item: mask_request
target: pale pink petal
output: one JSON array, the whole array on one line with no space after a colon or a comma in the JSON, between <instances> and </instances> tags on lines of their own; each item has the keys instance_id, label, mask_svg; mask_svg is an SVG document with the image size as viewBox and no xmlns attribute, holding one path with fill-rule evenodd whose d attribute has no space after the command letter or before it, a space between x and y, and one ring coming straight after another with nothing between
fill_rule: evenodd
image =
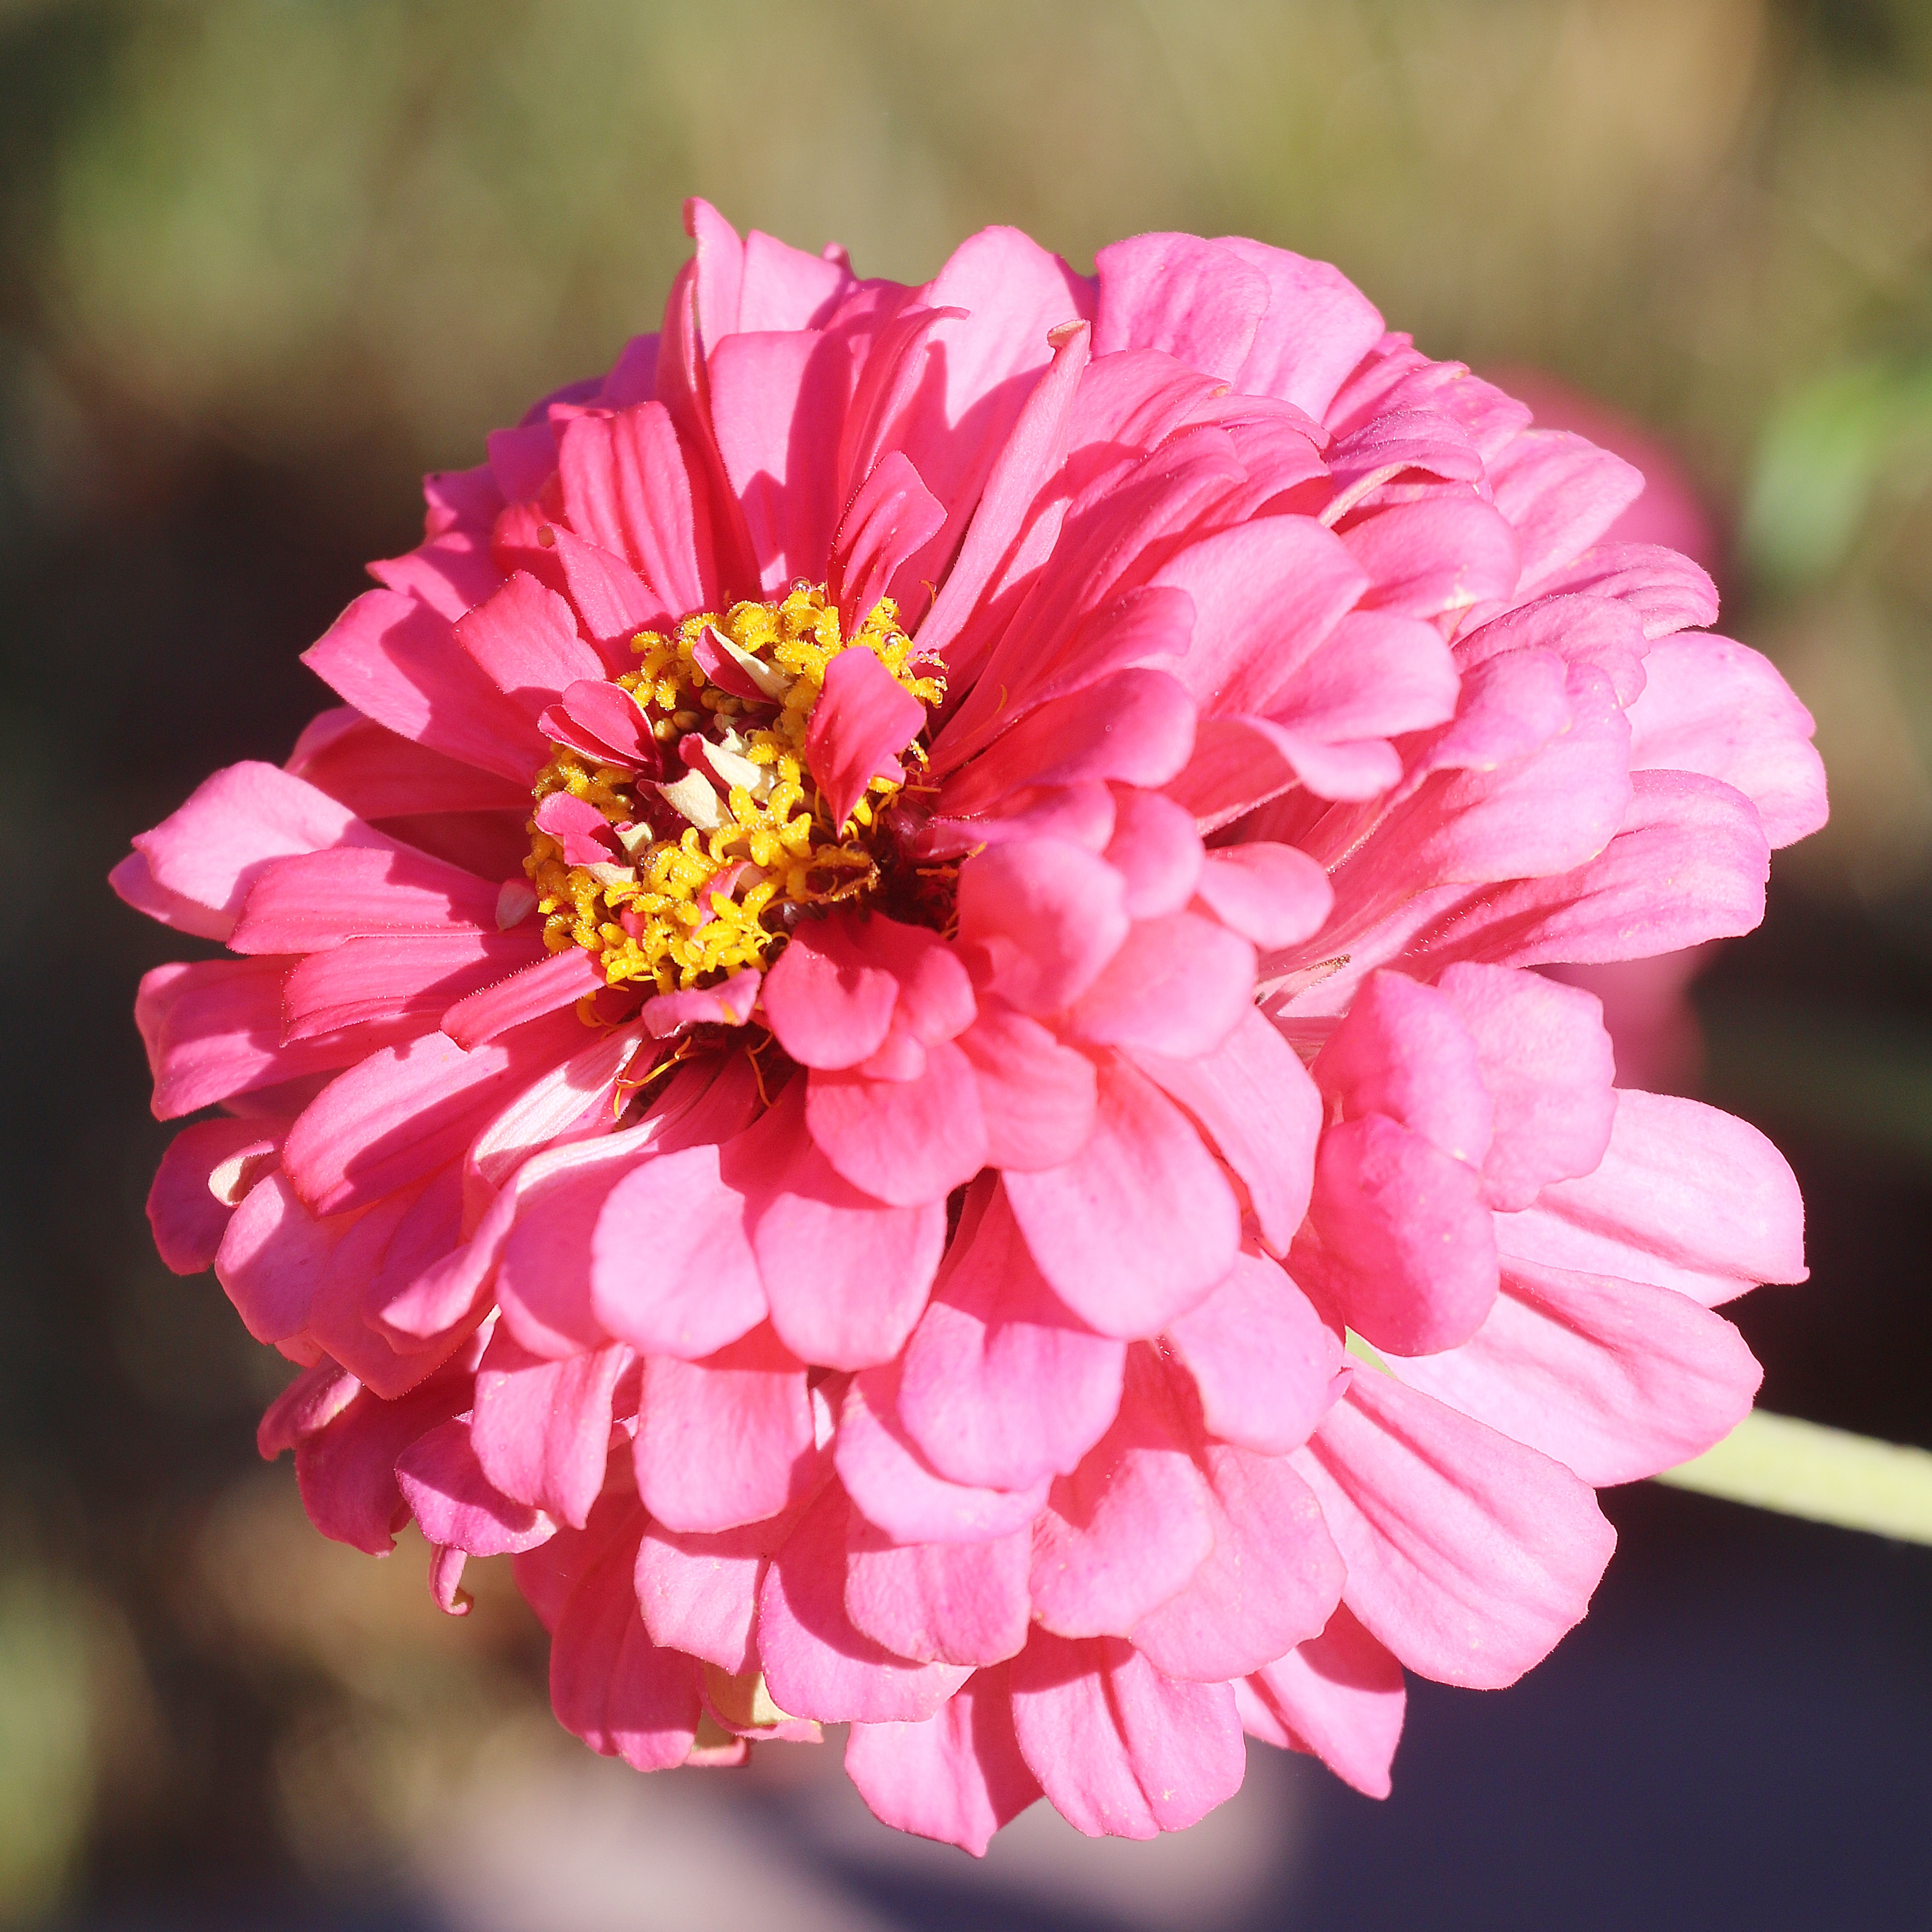
<instances>
[{"instance_id":1,"label":"pale pink petal","mask_svg":"<svg viewBox=\"0 0 1932 1932\"><path fill-rule=\"evenodd\" d=\"M1004 1169L1026 1171L1058 1166L1071 1157L1086 1140L1094 1120L1098 1083L1092 1059L1060 1043L1046 1028L1001 1004L982 1004L974 1024L958 1037L958 1046L972 1066L987 1138L986 1164Z\"/></svg>"},{"instance_id":2,"label":"pale pink petal","mask_svg":"<svg viewBox=\"0 0 1932 1932\"><path fill-rule=\"evenodd\" d=\"M1616 1542L1589 1487L1559 1464L1378 1373L1361 1370L1297 1462L1320 1499L1324 1519L1348 1570L1344 1599L1357 1618L1411 1669L1442 1682L1486 1689L1508 1685L1542 1658L1583 1615Z\"/></svg>"},{"instance_id":3,"label":"pale pink petal","mask_svg":"<svg viewBox=\"0 0 1932 1932\"><path fill-rule=\"evenodd\" d=\"M1372 1798L1386 1798L1391 1790L1390 1768L1404 1721L1406 1691L1402 1666L1356 1620L1346 1606L1339 1606L1323 1633L1234 1687L1245 1728L1266 1742L1316 1756L1352 1787Z\"/></svg>"},{"instance_id":4,"label":"pale pink petal","mask_svg":"<svg viewBox=\"0 0 1932 1932\"><path fill-rule=\"evenodd\" d=\"M1493 506L1473 494L1445 493L1382 507L1356 519L1341 534L1342 542L1372 581L1363 601L1367 607L1412 617L1429 619L1508 597L1520 574L1521 548L1516 531Z\"/></svg>"},{"instance_id":5,"label":"pale pink petal","mask_svg":"<svg viewBox=\"0 0 1932 1932\"><path fill-rule=\"evenodd\" d=\"M638 1016L654 1038L668 1038L694 1026L710 1024L740 1027L747 1023L758 1001L763 976L756 968L746 968L730 974L714 987L658 996L646 1000Z\"/></svg>"},{"instance_id":6,"label":"pale pink petal","mask_svg":"<svg viewBox=\"0 0 1932 1932\"><path fill-rule=\"evenodd\" d=\"M1243 392L1279 397L1297 404L1316 418L1324 418L1344 380L1383 336L1382 318L1366 298L1333 266L1244 238L1230 237L1218 244L1266 278L1270 298L1248 357L1238 372L1238 386Z\"/></svg>"},{"instance_id":7,"label":"pale pink petal","mask_svg":"<svg viewBox=\"0 0 1932 1932\"><path fill-rule=\"evenodd\" d=\"M1579 436L1559 430L1533 429L1520 433L1487 467L1496 507L1516 529L1522 545L1522 572L1516 595L1524 597L1590 548L1644 488L1640 470Z\"/></svg>"},{"instance_id":8,"label":"pale pink petal","mask_svg":"<svg viewBox=\"0 0 1932 1932\"><path fill-rule=\"evenodd\" d=\"M1013 1729L1012 1703L1004 1672L982 1670L956 1693L934 1717L919 1724L854 1724L848 1739L844 1768L869 1808L884 1823L960 1847L982 1857L994 1832L1042 1795L1040 1786L1021 1756Z\"/></svg>"},{"instance_id":9,"label":"pale pink petal","mask_svg":"<svg viewBox=\"0 0 1932 1932\"><path fill-rule=\"evenodd\" d=\"M1270 949L1298 944L1318 933L1333 907L1333 890L1321 867L1304 854L1289 846L1258 841L1208 853L1196 887L1200 898L1226 924L1261 948Z\"/></svg>"}]
</instances>

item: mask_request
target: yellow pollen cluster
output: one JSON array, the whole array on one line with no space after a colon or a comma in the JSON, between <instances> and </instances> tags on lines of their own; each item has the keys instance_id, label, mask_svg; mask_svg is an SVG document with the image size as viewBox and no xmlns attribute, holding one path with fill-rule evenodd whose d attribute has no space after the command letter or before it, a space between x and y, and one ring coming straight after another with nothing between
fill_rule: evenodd
<instances>
[{"instance_id":1,"label":"yellow pollen cluster","mask_svg":"<svg viewBox=\"0 0 1932 1932\"><path fill-rule=\"evenodd\" d=\"M849 640L822 587L800 584L780 602L741 602L722 615L703 612L682 620L674 638L646 632L632 641L640 667L616 680L639 704L656 740L668 748L695 733L725 794L694 770L662 784L561 748L533 784L536 800L564 791L593 806L617 832L628 862L570 866L560 842L530 821L531 851L526 861L548 948L558 952L574 945L598 953L607 983L636 982L663 993L710 985L746 967L764 966L788 936L788 909L863 897L878 884L879 869L867 838L898 785L875 778L844 826L834 825L805 761L806 736L830 661L843 649L870 650L904 688L929 706L944 695L940 680L914 675L915 648L900 630L892 602L882 599ZM709 632L713 651L724 646L762 697L742 698L711 681L698 658Z\"/></svg>"}]
</instances>

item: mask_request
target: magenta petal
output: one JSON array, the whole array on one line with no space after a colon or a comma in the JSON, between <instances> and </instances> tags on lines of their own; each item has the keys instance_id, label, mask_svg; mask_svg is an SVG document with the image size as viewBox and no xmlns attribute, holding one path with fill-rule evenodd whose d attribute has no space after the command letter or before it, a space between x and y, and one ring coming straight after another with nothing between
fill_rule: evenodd
<instances>
[{"instance_id":1,"label":"magenta petal","mask_svg":"<svg viewBox=\"0 0 1932 1932\"><path fill-rule=\"evenodd\" d=\"M719 1147L706 1144L646 1160L616 1183L598 1213L590 1243L591 1304L607 1332L646 1354L664 1354L695 1361L735 1341L764 1318L767 1302L746 1228L745 1198L721 1177Z\"/></svg>"},{"instance_id":2,"label":"magenta petal","mask_svg":"<svg viewBox=\"0 0 1932 1932\"><path fill-rule=\"evenodd\" d=\"M662 403L647 401L610 416L580 416L564 428L558 447L559 475L566 513L574 531L628 560L646 579L670 614L678 614L704 608L711 598L709 549L694 529L692 483L670 416Z\"/></svg>"},{"instance_id":3,"label":"magenta petal","mask_svg":"<svg viewBox=\"0 0 1932 1932\"><path fill-rule=\"evenodd\" d=\"M581 1576L565 1602L552 1639L550 1678L551 1704L559 1721L602 1755L620 1756L635 1769L652 1770L682 1762L692 1749L700 1715L698 1667L689 1656L653 1645L640 1617L633 1577L641 1512L632 1529L616 1537Z\"/></svg>"},{"instance_id":4,"label":"magenta petal","mask_svg":"<svg viewBox=\"0 0 1932 1932\"><path fill-rule=\"evenodd\" d=\"M1352 1787L1372 1798L1386 1798L1391 1788L1390 1768L1402 1726L1406 1698L1402 1670L1393 1656L1361 1627L1346 1606L1338 1606L1325 1630L1234 1688L1246 1730L1265 1741L1316 1756Z\"/></svg>"},{"instance_id":5,"label":"magenta petal","mask_svg":"<svg viewBox=\"0 0 1932 1932\"><path fill-rule=\"evenodd\" d=\"M904 1208L938 1202L976 1174L986 1161L987 1136L971 1063L956 1046L943 1042L927 1047L923 1071L907 1080L873 1079L858 1071L811 1073L805 1115L812 1138L840 1176L877 1198Z\"/></svg>"},{"instance_id":6,"label":"magenta petal","mask_svg":"<svg viewBox=\"0 0 1932 1932\"><path fill-rule=\"evenodd\" d=\"M569 1006L602 990L605 982L596 956L574 945L564 951L550 954L508 978L460 1000L442 1015L441 1030L465 1051L481 1046L514 1028Z\"/></svg>"},{"instance_id":7,"label":"magenta petal","mask_svg":"<svg viewBox=\"0 0 1932 1932\"><path fill-rule=\"evenodd\" d=\"M646 1528L638 1548L634 1581L644 1624L654 1642L668 1648L682 1651L734 1676L758 1667L753 1637L758 1588L767 1561L754 1532L735 1531L715 1535L678 1535L653 1522Z\"/></svg>"},{"instance_id":8,"label":"magenta petal","mask_svg":"<svg viewBox=\"0 0 1932 1932\"><path fill-rule=\"evenodd\" d=\"M843 826L874 776L897 782L904 776L898 756L922 729L926 718L924 705L900 686L873 652L860 646L841 651L826 666L822 694L812 711L806 746L807 761L836 825Z\"/></svg>"},{"instance_id":9,"label":"magenta petal","mask_svg":"<svg viewBox=\"0 0 1932 1932\"><path fill-rule=\"evenodd\" d=\"M983 1855L994 1832L1041 1796L1041 1788L1018 1751L1004 1671L980 1670L932 1718L919 1724L854 1724L844 1759L846 1772L874 1815L890 1826Z\"/></svg>"},{"instance_id":10,"label":"magenta petal","mask_svg":"<svg viewBox=\"0 0 1932 1932\"><path fill-rule=\"evenodd\" d=\"M1126 1389L1115 1423L1073 1474L1056 1480L1035 1532L1030 1584L1036 1616L1045 1628L1066 1636L1126 1635L1144 1617L1179 1592L1213 1551L1214 1526L1207 1484L1191 1457L1184 1424L1161 1370L1143 1350L1130 1353Z\"/></svg>"},{"instance_id":11,"label":"magenta petal","mask_svg":"<svg viewBox=\"0 0 1932 1932\"><path fill-rule=\"evenodd\" d=\"M536 1546L551 1535L554 1526L538 1511L503 1495L490 1483L470 1444L468 1425L453 1419L416 1440L397 1459L396 1474L401 1495L430 1542L478 1556L512 1553Z\"/></svg>"},{"instance_id":12,"label":"magenta petal","mask_svg":"<svg viewBox=\"0 0 1932 1932\"><path fill-rule=\"evenodd\" d=\"M827 1485L774 1558L760 1592L758 1646L772 1698L789 1715L828 1721L919 1721L932 1716L971 1674L970 1668L938 1663L909 1664L854 1629L844 1606L844 1585L850 1504L836 1482Z\"/></svg>"},{"instance_id":13,"label":"magenta petal","mask_svg":"<svg viewBox=\"0 0 1932 1932\"><path fill-rule=\"evenodd\" d=\"M1265 1455L1283 1454L1304 1442L1339 1393L1335 1378L1341 1365L1340 1346L1294 1282L1277 1264L1262 1256L1243 1252L1228 1278L1204 1302L1170 1324L1167 1336L1174 1354L1193 1379L1209 1433Z\"/></svg>"},{"instance_id":14,"label":"magenta petal","mask_svg":"<svg viewBox=\"0 0 1932 1932\"><path fill-rule=\"evenodd\" d=\"M908 1435L936 1469L959 1484L1023 1490L1052 1473L1071 1471L1112 1423L1120 1400L1125 1350L1123 1342L1094 1334L1056 1297L1036 1268L1003 1193L982 1182L970 1194L935 1294L907 1346L898 1409Z\"/></svg>"},{"instance_id":15,"label":"magenta petal","mask_svg":"<svg viewBox=\"0 0 1932 1932\"><path fill-rule=\"evenodd\" d=\"M569 604L526 572L518 571L486 601L458 621L454 629L458 642L501 692L534 721L544 706L556 702L566 687L580 680L602 678L606 669L594 647L579 636Z\"/></svg>"},{"instance_id":16,"label":"magenta petal","mask_svg":"<svg viewBox=\"0 0 1932 1932\"><path fill-rule=\"evenodd\" d=\"M654 1356L646 1362L634 1451L640 1496L655 1519L673 1532L705 1532L729 1529L773 1516L802 1498L816 1468L813 1415L803 1365L762 1326L700 1362L686 1362L669 1356Z\"/></svg>"},{"instance_id":17,"label":"magenta petal","mask_svg":"<svg viewBox=\"0 0 1932 1932\"><path fill-rule=\"evenodd\" d=\"M1540 1660L1584 1614L1616 1542L1590 1487L1559 1464L1378 1373L1360 1370L1297 1462L1320 1498L1324 1518L1348 1568L1345 1601L1364 1626L1411 1669L1440 1682L1480 1688L1503 1688Z\"/></svg>"},{"instance_id":18,"label":"magenta petal","mask_svg":"<svg viewBox=\"0 0 1932 1932\"><path fill-rule=\"evenodd\" d=\"M1313 1493L1285 1457L1258 1456L1223 1445L1208 1444L1203 1450L1214 1533L1213 1550L1181 1590L1141 1621L1130 1634L1136 1648L1168 1678L1208 1683L1225 1682L1267 1664L1320 1631L1338 1605L1346 1574Z\"/></svg>"},{"instance_id":19,"label":"magenta petal","mask_svg":"<svg viewBox=\"0 0 1932 1932\"><path fill-rule=\"evenodd\" d=\"M1118 1060L1101 1069L1095 1129L1079 1153L1059 1168L1005 1176L1006 1195L1040 1270L1065 1303L1098 1331L1126 1338L1154 1334L1202 1299L1228 1274L1239 1245L1239 1215L1231 1189L1192 1124L1144 1076Z\"/></svg>"},{"instance_id":20,"label":"magenta petal","mask_svg":"<svg viewBox=\"0 0 1932 1932\"><path fill-rule=\"evenodd\" d=\"M856 1376L847 1390L834 1450L835 1466L856 1508L886 1537L898 1544L944 1545L986 1543L1011 1536L1030 1526L1046 1500L1048 1482L1044 1476L1024 1489L1011 1491L958 1484L934 1472L908 1436L896 1411L900 1377L896 1365Z\"/></svg>"},{"instance_id":21,"label":"magenta petal","mask_svg":"<svg viewBox=\"0 0 1932 1932\"><path fill-rule=\"evenodd\" d=\"M614 1395L619 1379L634 1360L630 1350L618 1344L556 1362L532 1354L501 1328L494 1334L477 1370L470 1442L485 1475L497 1489L581 1529L604 1483L610 1433Z\"/></svg>"},{"instance_id":22,"label":"magenta petal","mask_svg":"<svg viewBox=\"0 0 1932 1932\"><path fill-rule=\"evenodd\" d=\"M695 1025L710 1024L740 1027L748 1023L758 1000L763 976L757 968L745 968L731 974L715 987L656 996L646 1000L638 1015L653 1038L668 1038Z\"/></svg>"},{"instance_id":23,"label":"magenta petal","mask_svg":"<svg viewBox=\"0 0 1932 1932\"><path fill-rule=\"evenodd\" d=\"M1010 1666L1015 1730L1022 1756L1057 1810L1085 1835L1147 1839L1191 1825L1238 1790L1246 1768L1241 1730L1231 1689L1225 1684L1182 1684L1166 1678L1124 1641L1115 1639L1068 1640L1040 1630Z\"/></svg>"},{"instance_id":24,"label":"magenta petal","mask_svg":"<svg viewBox=\"0 0 1932 1932\"><path fill-rule=\"evenodd\" d=\"M896 1544L882 1532L868 1538L856 1533L848 1561L844 1604L855 1628L898 1655L915 1660L986 1666L1015 1655L1026 1643L1029 1626L1030 1525L994 1540L969 1544Z\"/></svg>"}]
</instances>

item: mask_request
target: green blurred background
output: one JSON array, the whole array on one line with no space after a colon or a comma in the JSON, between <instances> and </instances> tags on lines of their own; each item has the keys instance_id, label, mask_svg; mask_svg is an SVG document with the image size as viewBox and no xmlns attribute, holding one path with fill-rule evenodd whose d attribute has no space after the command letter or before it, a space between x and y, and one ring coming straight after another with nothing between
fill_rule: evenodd
<instances>
[{"instance_id":1,"label":"green blurred background","mask_svg":"<svg viewBox=\"0 0 1932 1932\"><path fill-rule=\"evenodd\" d=\"M412 541L418 472L476 460L484 431L656 323L690 192L808 248L842 241L862 272L920 280L978 226L1017 223L1084 268L1106 240L1150 227L1248 233L1336 262L1432 354L1545 372L1621 410L1672 446L1726 536L1726 626L1774 656L1817 716L1834 798L1830 829L1784 860L1766 931L1725 954L1704 986L1707 1088L1792 1147L1813 1200L1815 1284L1745 1314L1774 1406L1926 1442L1932 1168L1932 8L1921 0L0 0L0 823L20 895L0 935L8 1026L0 1298L0 1924L292 1924L342 1899L356 1924L505 1924L450 1878L482 1790L551 1790L539 1644L499 1579L466 1626L434 1617L413 1555L372 1565L302 1528L287 1472L251 1467L251 1420L284 1370L243 1338L212 1280L176 1282L148 1252L140 1206L158 1148L127 1011L134 976L172 950L100 888L112 859L216 762L285 752L321 695L295 656L357 588L359 562ZM1925 1730L1928 1574L1842 1539L1750 1544L1719 1505L1646 1492L1619 1506L1626 1536L1708 1569L1837 1576L1918 1618L1892 1698ZM977 1924L976 1906L854 1874L841 1827L778 1856L761 1923L810 1924L829 1871L848 1888L828 1924ZM1078 1928L1142 1922L1101 1875L986 1922ZM1679 1608L1670 1564L1630 1554L1625 1636ZM1257 1923L1304 1923L1280 1874L1233 1900ZM1334 1830L1370 1859L1399 1858L1388 1812ZM783 1838L786 1769L734 1798ZM722 1929L720 1897L746 1898L745 1868L690 1909ZM1329 1818L1300 1784L1265 1798L1286 1815ZM1597 1923L1491 1905L1481 1924ZM1102 1873L1046 1838L1041 1870ZM1523 1721L1570 1726L1561 1700Z\"/></svg>"}]
</instances>

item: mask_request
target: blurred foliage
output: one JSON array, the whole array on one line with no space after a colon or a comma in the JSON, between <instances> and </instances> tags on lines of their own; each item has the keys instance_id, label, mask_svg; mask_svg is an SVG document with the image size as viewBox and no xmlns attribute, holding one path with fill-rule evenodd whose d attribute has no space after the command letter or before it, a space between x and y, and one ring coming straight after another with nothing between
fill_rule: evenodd
<instances>
[{"instance_id":1,"label":"blurred foliage","mask_svg":"<svg viewBox=\"0 0 1932 1932\"><path fill-rule=\"evenodd\" d=\"M357 587L356 563L412 540L413 472L476 460L484 430L657 322L690 192L802 246L843 241L861 272L922 278L974 227L1016 222L1084 267L1107 239L1153 226L1243 232L1337 262L1432 354L1546 369L1625 410L1676 445L1722 522L1744 506L1726 622L1778 656L1816 713L1835 794L1833 826L1788 862L1814 898L1879 911L1932 961L1932 8L1920 0L0 0L0 827L49 909L0 926L0 986L20 1011L0 1177L0 1485L13 1567L0 1582L0 1923L25 1920L61 1892L273 1882L290 1867L374 1883L476 1761L541 1749L542 1642L487 1569L467 1625L440 1623L422 1587L420 1546L376 1565L307 1531L286 1471L251 1472L251 1420L285 1366L242 1336L212 1281L175 1282L152 1256L140 1206L159 1148L125 1012L138 971L182 948L122 913L92 883L210 764L282 752L320 696L294 655ZM1923 1145L1924 1031L1820 1032L1804 1006L1713 1009L1714 1060L1771 1118L1792 1104L1816 1127L1897 1118L1891 1149ZM1862 1337L1900 1329L1876 1264L1834 1318L1862 1408L1825 1418L1905 1435L1923 1409L1909 1349L1872 1364ZM1804 988L1867 976L1877 1001L1926 1006L1927 970L1884 976L1825 926ZM48 985L67 987L58 1046L46 1021Z\"/></svg>"}]
</instances>

